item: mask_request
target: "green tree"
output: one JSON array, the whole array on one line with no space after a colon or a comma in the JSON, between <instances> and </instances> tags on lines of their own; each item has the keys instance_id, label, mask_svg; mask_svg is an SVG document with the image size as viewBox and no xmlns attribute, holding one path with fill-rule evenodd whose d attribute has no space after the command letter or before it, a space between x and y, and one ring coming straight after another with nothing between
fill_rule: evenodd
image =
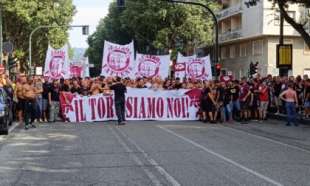
<instances>
[{"instance_id":1,"label":"green tree","mask_svg":"<svg viewBox=\"0 0 310 186\"><path fill-rule=\"evenodd\" d=\"M104 40L124 44L134 40L137 51L141 53L158 54L168 53L169 49L172 49L180 51L184 53L190 54L198 47L203 47L212 43L213 35L213 23L210 15L207 13L200 7L193 6L172 4L164 1L144 0L126 0L126 7L123 9L117 7L115 3L111 3L109 13L99 24L95 33L88 38L89 47L87 53L93 63L100 65L101 63ZM217 4L212 1L208 1L208 6L214 10L217 8ZM206 3L206 1L200 0L200 2Z\"/></svg>"},{"instance_id":2,"label":"green tree","mask_svg":"<svg viewBox=\"0 0 310 186\"><path fill-rule=\"evenodd\" d=\"M310 36L309 29L307 32L306 25L309 27L310 25L310 15L304 14L306 15L302 16L302 19L298 20L298 21L291 17L290 16L287 9L290 5L294 4L298 4L301 6L305 7L305 9L306 11L306 8L310 8L310 0L272 0L274 3L278 5L279 9L283 16L286 22L290 24L301 36L309 47L310 49Z\"/></svg>"},{"instance_id":3,"label":"green tree","mask_svg":"<svg viewBox=\"0 0 310 186\"><path fill-rule=\"evenodd\" d=\"M6 0L2 3L3 13L4 40L13 42L15 50L19 52L19 58L23 63L27 63L28 54L29 36L32 30L41 25L69 25L75 12L75 8L71 0L26 0ZM33 54L32 58L34 64L43 64L44 62L46 51L49 43L56 48L60 47L67 42L68 37L67 28L55 28L51 29L44 29L40 30L33 35Z\"/></svg>"}]
</instances>

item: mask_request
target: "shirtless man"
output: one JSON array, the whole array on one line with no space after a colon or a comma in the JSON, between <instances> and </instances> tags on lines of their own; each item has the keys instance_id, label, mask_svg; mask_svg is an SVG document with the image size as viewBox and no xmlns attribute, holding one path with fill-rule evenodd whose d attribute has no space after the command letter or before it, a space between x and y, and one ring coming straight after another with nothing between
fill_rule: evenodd
<instances>
[{"instance_id":1,"label":"shirtless man","mask_svg":"<svg viewBox=\"0 0 310 186\"><path fill-rule=\"evenodd\" d=\"M279 97L280 97L281 100L285 101L285 105L287 116L287 124L285 125L290 126L292 123L296 125L294 126L298 126L298 124L296 122L296 107L298 104L297 94L295 90L293 89L294 85L292 82L289 82L288 85L288 89L282 92Z\"/></svg>"},{"instance_id":2,"label":"shirtless man","mask_svg":"<svg viewBox=\"0 0 310 186\"><path fill-rule=\"evenodd\" d=\"M17 112L18 120L20 124L23 122L23 118L24 102L25 104L23 93L23 86L26 82L26 78L24 74L21 74L19 78L19 81L17 81L16 86L15 94L17 98L17 109L16 107Z\"/></svg>"},{"instance_id":3,"label":"shirtless man","mask_svg":"<svg viewBox=\"0 0 310 186\"><path fill-rule=\"evenodd\" d=\"M100 93L102 88L101 87L98 81L100 80L96 79L92 84L90 89L91 95L96 95Z\"/></svg>"},{"instance_id":4,"label":"shirtless man","mask_svg":"<svg viewBox=\"0 0 310 186\"><path fill-rule=\"evenodd\" d=\"M22 86L23 97L25 101L24 112L24 116L25 128L26 130L29 129L29 125L30 123L31 127L35 128L35 125L32 124L35 118L35 114L36 96L37 96L35 86L34 88L33 80L32 78L28 78L26 83Z\"/></svg>"}]
</instances>

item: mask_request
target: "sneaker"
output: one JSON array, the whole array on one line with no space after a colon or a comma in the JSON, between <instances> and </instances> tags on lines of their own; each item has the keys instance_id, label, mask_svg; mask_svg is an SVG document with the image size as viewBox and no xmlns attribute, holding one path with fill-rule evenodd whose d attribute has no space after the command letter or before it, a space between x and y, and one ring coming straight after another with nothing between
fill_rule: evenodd
<instances>
[{"instance_id":1,"label":"sneaker","mask_svg":"<svg viewBox=\"0 0 310 186\"><path fill-rule=\"evenodd\" d=\"M25 130L28 130L29 128L29 126L27 125L25 125Z\"/></svg>"},{"instance_id":2,"label":"sneaker","mask_svg":"<svg viewBox=\"0 0 310 186\"><path fill-rule=\"evenodd\" d=\"M31 128L35 128L37 127L33 124L31 124Z\"/></svg>"},{"instance_id":3,"label":"sneaker","mask_svg":"<svg viewBox=\"0 0 310 186\"><path fill-rule=\"evenodd\" d=\"M291 124L289 123L287 123L286 126L291 126Z\"/></svg>"}]
</instances>

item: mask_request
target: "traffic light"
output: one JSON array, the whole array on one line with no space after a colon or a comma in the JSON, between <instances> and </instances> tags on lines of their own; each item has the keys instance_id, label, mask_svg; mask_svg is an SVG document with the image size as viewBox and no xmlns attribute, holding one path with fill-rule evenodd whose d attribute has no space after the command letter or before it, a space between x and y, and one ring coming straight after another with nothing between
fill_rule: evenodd
<instances>
[{"instance_id":1,"label":"traffic light","mask_svg":"<svg viewBox=\"0 0 310 186\"><path fill-rule=\"evenodd\" d=\"M215 65L216 75L217 76L219 76L221 71L221 67L222 69L221 64L220 65L219 63Z\"/></svg>"},{"instance_id":2,"label":"traffic light","mask_svg":"<svg viewBox=\"0 0 310 186\"><path fill-rule=\"evenodd\" d=\"M251 61L250 66L250 72L249 73L250 77L254 77L252 76L258 73L258 66L259 62L256 62L256 64L253 64Z\"/></svg>"},{"instance_id":3,"label":"traffic light","mask_svg":"<svg viewBox=\"0 0 310 186\"><path fill-rule=\"evenodd\" d=\"M89 35L89 26L83 26L82 29L82 34L85 35Z\"/></svg>"},{"instance_id":4,"label":"traffic light","mask_svg":"<svg viewBox=\"0 0 310 186\"><path fill-rule=\"evenodd\" d=\"M117 0L117 6L120 7L124 7L125 5L125 0Z\"/></svg>"}]
</instances>

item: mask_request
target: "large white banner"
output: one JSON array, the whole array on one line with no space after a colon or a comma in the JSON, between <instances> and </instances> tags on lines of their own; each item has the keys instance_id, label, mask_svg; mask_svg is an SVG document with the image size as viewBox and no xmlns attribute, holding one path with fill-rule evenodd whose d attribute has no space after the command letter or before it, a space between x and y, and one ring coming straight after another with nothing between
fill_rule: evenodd
<instances>
[{"instance_id":1,"label":"large white banner","mask_svg":"<svg viewBox=\"0 0 310 186\"><path fill-rule=\"evenodd\" d=\"M51 79L59 79L63 78L66 79L70 78L70 63L68 55L68 45L66 45L59 49L55 49L50 46L48 48L46 56L44 72L44 76L48 77Z\"/></svg>"},{"instance_id":2,"label":"large white banner","mask_svg":"<svg viewBox=\"0 0 310 186\"><path fill-rule=\"evenodd\" d=\"M149 89L128 89L125 106L126 106L126 119L129 120L198 120L197 113L199 107L199 103L201 92L199 89L187 90L157 91ZM113 95L105 95L101 94L96 96L84 97L68 93L61 93L61 104L62 112L66 118L68 118L70 122L84 122L99 121L116 120L116 115L114 107L114 100Z\"/></svg>"},{"instance_id":3,"label":"large white banner","mask_svg":"<svg viewBox=\"0 0 310 186\"><path fill-rule=\"evenodd\" d=\"M135 64L134 57L134 46L133 42L127 45L120 45L105 41L104 46L103 56L102 69L101 75L104 76L115 76L124 77L132 77Z\"/></svg>"},{"instance_id":4,"label":"large white banner","mask_svg":"<svg viewBox=\"0 0 310 186\"><path fill-rule=\"evenodd\" d=\"M168 77L169 73L170 59L170 55L158 56L153 55L149 55L137 54L136 59L136 63L134 72L136 78L137 77L148 77L146 78L160 77L163 79Z\"/></svg>"},{"instance_id":5,"label":"large white banner","mask_svg":"<svg viewBox=\"0 0 310 186\"><path fill-rule=\"evenodd\" d=\"M194 56L185 57L179 54L178 57L177 62L175 65L175 73L176 77L183 78L185 77L194 80L212 80L212 72L211 65L210 56L207 56L202 58L198 58Z\"/></svg>"},{"instance_id":6,"label":"large white banner","mask_svg":"<svg viewBox=\"0 0 310 186\"><path fill-rule=\"evenodd\" d=\"M177 77L181 79L185 78L186 76L186 64L189 60L196 59L197 57L196 55L190 56L186 56L186 57L184 56L180 53L178 53L176 65L175 63L174 67L175 73L175 77Z\"/></svg>"}]
</instances>

